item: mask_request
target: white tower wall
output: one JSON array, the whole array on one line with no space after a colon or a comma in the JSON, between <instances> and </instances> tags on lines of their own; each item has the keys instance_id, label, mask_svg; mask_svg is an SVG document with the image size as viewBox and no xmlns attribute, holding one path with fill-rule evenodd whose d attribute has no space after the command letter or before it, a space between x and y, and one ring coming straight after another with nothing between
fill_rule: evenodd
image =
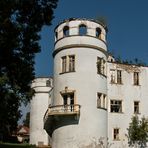
<instances>
[{"instance_id":1,"label":"white tower wall","mask_svg":"<svg viewBox=\"0 0 148 148\"><path fill-rule=\"evenodd\" d=\"M49 91L51 90L51 86L47 86L46 84L47 80L48 82L52 80L48 78L36 78L32 83L32 87L35 91L35 93L31 101L30 119L30 144L41 145L48 145L48 135L44 129L44 124L43 119L46 111L51 100L51 98L49 98Z\"/></svg>"},{"instance_id":2,"label":"white tower wall","mask_svg":"<svg viewBox=\"0 0 148 148\"><path fill-rule=\"evenodd\" d=\"M53 106L63 105L63 99L61 93L63 91L66 89L70 90L74 90L74 104L78 104L81 105L79 119L77 116L77 123L73 124L70 118L67 117L64 122L68 122L68 125L64 126L60 126L53 131L52 136L52 148L72 148L95 147L95 145L100 145L99 141L101 138L105 146L107 138L107 113L106 109L97 108L97 93L107 94L107 83L106 76L97 73L97 57L103 58L106 62L106 51L107 49L105 41L105 29L99 24L95 22L86 20L76 20L70 21L59 25L55 30L59 33L57 38L60 39L55 43L54 60L54 81ZM75 72L61 73L61 58L64 56L68 56L73 54L75 57ZM78 33L78 26L84 23L87 27L87 35L81 36ZM65 25L69 25L69 32L70 36L62 38L62 30ZM95 28L100 27L102 30L102 40L98 39L95 35ZM105 103L107 105L107 99ZM59 122L60 125L60 119Z\"/></svg>"}]
</instances>

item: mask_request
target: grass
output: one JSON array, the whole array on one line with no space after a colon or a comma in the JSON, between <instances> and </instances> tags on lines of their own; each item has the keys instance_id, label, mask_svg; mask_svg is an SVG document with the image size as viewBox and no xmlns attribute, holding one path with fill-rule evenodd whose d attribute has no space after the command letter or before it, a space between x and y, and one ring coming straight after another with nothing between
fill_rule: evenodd
<instances>
[{"instance_id":1,"label":"grass","mask_svg":"<svg viewBox=\"0 0 148 148\"><path fill-rule=\"evenodd\" d=\"M0 148L36 148L36 146L34 145L24 144L20 144L6 143L0 143Z\"/></svg>"}]
</instances>

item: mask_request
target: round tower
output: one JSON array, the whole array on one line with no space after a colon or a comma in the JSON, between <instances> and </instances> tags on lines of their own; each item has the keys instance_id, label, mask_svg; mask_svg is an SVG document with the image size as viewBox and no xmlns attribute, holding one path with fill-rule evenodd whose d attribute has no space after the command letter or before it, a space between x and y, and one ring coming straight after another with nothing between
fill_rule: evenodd
<instances>
[{"instance_id":1,"label":"round tower","mask_svg":"<svg viewBox=\"0 0 148 148\"><path fill-rule=\"evenodd\" d=\"M45 113L48 108L49 103L50 105L51 99L49 93L52 89L52 80L51 78L47 78L43 77L45 78L37 78L33 80L32 85L33 90L34 88L35 93L33 97L32 98L30 105L30 144L41 145L47 145L49 144L48 139L48 135L46 131L44 129L44 124L43 120Z\"/></svg>"},{"instance_id":2,"label":"round tower","mask_svg":"<svg viewBox=\"0 0 148 148\"><path fill-rule=\"evenodd\" d=\"M55 28L55 48L53 53L54 61L54 85L53 98L51 106L49 111L48 122L47 126L50 126L47 131L52 137L52 148L80 148L89 147L94 148L100 145L106 145L107 135L107 88L106 67L107 55L106 36L106 32L107 28L102 24L98 22L93 20L83 19L70 19L64 21Z\"/></svg>"}]
</instances>

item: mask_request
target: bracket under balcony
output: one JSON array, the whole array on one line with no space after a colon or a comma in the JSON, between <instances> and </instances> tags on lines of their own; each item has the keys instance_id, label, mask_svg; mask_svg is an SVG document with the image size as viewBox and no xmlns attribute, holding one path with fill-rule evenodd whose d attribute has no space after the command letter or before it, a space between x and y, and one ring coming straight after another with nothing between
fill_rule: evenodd
<instances>
[{"instance_id":1,"label":"bracket under balcony","mask_svg":"<svg viewBox=\"0 0 148 148\"><path fill-rule=\"evenodd\" d=\"M76 104L71 104L73 105L62 105L50 106L47 110L44 117L44 128L50 136L51 136L54 130L60 127L68 125L77 124L78 124L79 120L80 112L80 105Z\"/></svg>"}]
</instances>

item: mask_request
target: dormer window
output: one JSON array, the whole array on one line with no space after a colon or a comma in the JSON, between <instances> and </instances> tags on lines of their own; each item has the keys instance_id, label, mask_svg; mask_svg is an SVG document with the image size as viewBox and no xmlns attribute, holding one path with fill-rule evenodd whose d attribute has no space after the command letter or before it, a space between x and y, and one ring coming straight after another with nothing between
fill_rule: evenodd
<instances>
[{"instance_id":1,"label":"dormer window","mask_svg":"<svg viewBox=\"0 0 148 148\"><path fill-rule=\"evenodd\" d=\"M64 37L69 36L69 27L67 26L66 25L63 29L63 33Z\"/></svg>"},{"instance_id":2,"label":"dormer window","mask_svg":"<svg viewBox=\"0 0 148 148\"><path fill-rule=\"evenodd\" d=\"M86 35L87 33L87 29L86 25L82 24L79 26L79 35Z\"/></svg>"}]
</instances>

